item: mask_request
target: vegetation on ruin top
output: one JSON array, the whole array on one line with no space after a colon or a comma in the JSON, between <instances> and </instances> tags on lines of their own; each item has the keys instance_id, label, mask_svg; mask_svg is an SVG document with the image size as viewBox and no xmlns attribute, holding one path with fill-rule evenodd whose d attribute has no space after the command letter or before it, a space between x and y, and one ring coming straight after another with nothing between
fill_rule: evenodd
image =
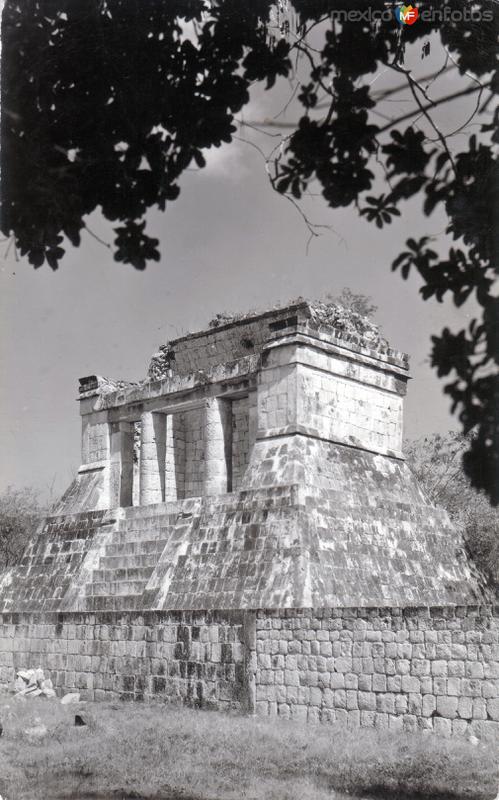
<instances>
[{"instance_id":1,"label":"vegetation on ruin top","mask_svg":"<svg viewBox=\"0 0 499 800\"><path fill-rule=\"evenodd\" d=\"M277 304L271 309L276 311L299 305L307 309L313 323L334 328L342 333L361 338L368 346L383 350L388 347L388 342L381 334L379 325L374 322L373 317L377 310L376 306L372 304L370 298L362 294L352 292L349 288L344 288L339 296L329 294L323 299L308 300L302 297L291 300L284 304ZM212 329L249 319L264 311L251 310L244 313L219 313L208 323L208 327Z\"/></svg>"}]
</instances>

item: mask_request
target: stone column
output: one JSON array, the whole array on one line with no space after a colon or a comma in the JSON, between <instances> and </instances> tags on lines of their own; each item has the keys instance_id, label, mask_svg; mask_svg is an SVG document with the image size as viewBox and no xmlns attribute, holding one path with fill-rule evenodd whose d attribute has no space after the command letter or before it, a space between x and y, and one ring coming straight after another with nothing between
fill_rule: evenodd
<instances>
[{"instance_id":1,"label":"stone column","mask_svg":"<svg viewBox=\"0 0 499 800\"><path fill-rule=\"evenodd\" d=\"M183 460L185 459L184 442L181 435L182 431L182 425L181 414L166 416L166 435L165 458L165 501L181 499L183 495Z\"/></svg>"},{"instance_id":2,"label":"stone column","mask_svg":"<svg viewBox=\"0 0 499 800\"><path fill-rule=\"evenodd\" d=\"M110 458L109 481L109 508L132 505L133 465L133 425L126 422L110 423Z\"/></svg>"},{"instance_id":3,"label":"stone column","mask_svg":"<svg viewBox=\"0 0 499 800\"><path fill-rule=\"evenodd\" d=\"M258 422L257 391L254 391L249 394L248 401L248 428L249 450L249 456L257 438Z\"/></svg>"},{"instance_id":4,"label":"stone column","mask_svg":"<svg viewBox=\"0 0 499 800\"><path fill-rule=\"evenodd\" d=\"M163 502L165 486L165 458L166 436L166 415L152 412L144 412L141 417L140 477L139 505L146 505Z\"/></svg>"},{"instance_id":5,"label":"stone column","mask_svg":"<svg viewBox=\"0 0 499 800\"><path fill-rule=\"evenodd\" d=\"M211 398L206 401L204 419L204 472L203 495L207 496L224 493L231 490L231 411L230 402L215 398Z\"/></svg>"}]
</instances>

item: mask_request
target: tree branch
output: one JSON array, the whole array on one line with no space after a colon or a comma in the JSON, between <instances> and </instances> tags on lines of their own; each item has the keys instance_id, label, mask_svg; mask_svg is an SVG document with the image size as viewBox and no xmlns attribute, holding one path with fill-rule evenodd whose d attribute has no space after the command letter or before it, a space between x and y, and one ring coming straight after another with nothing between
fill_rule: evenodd
<instances>
[{"instance_id":1,"label":"tree branch","mask_svg":"<svg viewBox=\"0 0 499 800\"><path fill-rule=\"evenodd\" d=\"M389 123L378 130L378 135L390 129L401 122L405 121L431 108L434 108L458 98L479 91L479 87L475 86L471 86L457 92L438 98L427 105L419 106L411 111L392 119ZM261 121L256 121L240 123L259 130L259 127L271 128L296 129L298 122L282 122L267 118ZM270 134L262 130L265 135L277 135L275 134ZM489 84L485 84L483 88L488 88Z\"/></svg>"},{"instance_id":2,"label":"tree branch","mask_svg":"<svg viewBox=\"0 0 499 800\"><path fill-rule=\"evenodd\" d=\"M411 111L393 120L388 124L379 130L378 134L382 133L394 126L398 124L430 109L451 101L460 97L468 95L479 90L477 86L471 86L458 92L439 98L426 106L424 105L419 105L418 108Z\"/></svg>"},{"instance_id":3,"label":"tree branch","mask_svg":"<svg viewBox=\"0 0 499 800\"><path fill-rule=\"evenodd\" d=\"M412 76L409 71L402 68L397 65L393 65L392 68L405 74L412 94L420 110L436 133L438 138L448 157L455 174L456 174L455 164L450 150L445 137L428 112L428 106L423 106L423 105L417 93L417 90L421 91L424 97L429 100L426 92ZM430 107L434 106L433 101L430 101Z\"/></svg>"}]
</instances>

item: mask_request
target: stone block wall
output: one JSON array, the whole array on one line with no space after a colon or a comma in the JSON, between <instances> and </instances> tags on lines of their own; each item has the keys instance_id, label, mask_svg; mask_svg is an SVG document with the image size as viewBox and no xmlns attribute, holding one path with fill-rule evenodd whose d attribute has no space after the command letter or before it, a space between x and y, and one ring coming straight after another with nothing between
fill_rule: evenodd
<instances>
[{"instance_id":1,"label":"stone block wall","mask_svg":"<svg viewBox=\"0 0 499 800\"><path fill-rule=\"evenodd\" d=\"M165 501L171 500L182 499L185 497L185 427L184 414L179 413L168 416L167 423L166 450L165 479Z\"/></svg>"},{"instance_id":2,"label":"stone block wall","mask_svg":"<svg viewBox=\"0 0 499 800\"><path fill-rule=\"evenodd\" d=\"M200 407L189 411L183 414L185 444L184 451L185 455L184 476L184 483L183 492L179 495L184 498L199 496L203 495L204 469L204 438L203 411Z\"/></svg>"},{"instance_id":3,"label":"stone block wall","mask_svg":"<svg viewBox=\"0 0 499 800\"><path fill-rule=\"evenodd\" d=\"M399 365L403 361L407 362L407 356L393 349L378 335L373 339L353 330L340 327L316 314L307 301L300 301L289 306L252 315L239 319L228 319L217 327L184 336L170 342L168 346L169 354L167 360L170 369L177 375L184 375L200 370L205 371L211 367L221 363L234 361L254 352L259 352L270 338L277 334L285 335L288 331L298 329L312 333L319 339L324 333L329 337L333 329L338 342L343 343L353 350L377 357L382 353L386 362Z\"/></svg>"},{"instance_id":4,"label":"stone block wall","mask_svg":"<svg viewBox=\"0 0 499 800\"><path fill-rule=\"evenodd\" d=\"M254 692L246 655L254 649L254 614L242 612L166 612L128 613L0 614L0 683L11 686L17 670L41 666L51 678L59 694L76 689L87 700L147 700L163 698L196 706L252 711Z\"/></svg>"},{"instance_id":5,"label":"stone block wall","mask_svg":"<svg viewBox=\"0 0 499 800\"><path fill-rule=\"evenodd\" d=\"M298 420L312 433L320 438L353 444L360 444L367 449L379 452L391 452L400 453L402 437L402 397L392 389L371 385L361 376L356 375L363 370L357 365L352 365L351 374L343 377L323 371L319 368L300 366L298 373ZM333 369L335 365L332 359L324 359L328 369ZM396 382L385 379L383 384L390 384Z\"/></svg>"},{"instance_id":6,"label":"stone block wall","mask_svg":"<svg viewBox=\"0 0 499 800\"><path fill-rule=\"evenodd\" d=\"M171 345L174 355L174 370L176 374L183 375L195 372L200 369L204 371L219 364L236 360L261 349L272 333L272 323L280 319L283 330L289 325L296 325L299 306L291 306L287 309L277 309L244 319L234 321L216 328L176 339Z\"/></svg>"},{"instance_id":7,"label":"stone block wall","mask_svg":"<svg viewBox=\"0 0 499 800\"><path fill-rule=\"evenodd\" d=\"M349 609L266 611L258 611L256 623L257 668L256 675L256 711L262 715L276 715L314 722L335 722L350 727L363 726L411 731L418 729L431 730L442 736L473 734L480 738L499 739L499 609L472 607L441 608Z\"/></svg>"},{"instance_id":8,"label":"stone block wall","mask_svg":"<svg viewBox=\"0 0 499 800\"><path fill-rule=\"evenodd\" d=\"M335 344L308 338L304 341L298 337L294 342L273 343L264 354L258 387L258 417L259 437L274 437L286 433L301 432L319 439L357 447L382 454L401 457L403 412L403 398L406 391L407 369L351 351L342 351Z\"/></svg>"},{"instance_id":9,"label":"stone block wall","mask_svg":"<svg viewBox=\"0 0 499 800\"><path fill-rule=\"evenodd\" d=\"M240 485L249 460L249 401L247 397L232 401L232 490L236 491Z\"/></svg>"},{"instance_id":10,"label":"stone block wall","mask_svg":"<svg viewBox=\"0 0 499 800\"><path fill-rule=\"evenodd\" d=\"M336 723L347 728L362 726L407 731L424 730L444 737L474 735L481 739L499 741L499 608L473 607L366 609L356 608L194 612L148 611L77 613L6 613L0 616L0 683L11 685L17 669L42 666L60 693L78 689L86 699L172 700L202 707L253 712L314 723Z\"/></svg>"},{"instance_id":11,"label":"stone block wall","mask_svg":"<svg viewBox=\"0 0 499 800\"><path fill-rule=\"evenodd\" d=\"M232 453L231 462L232 476L231 487L232 491L236 491L240 488L250 460L251 451L256 439L256 391L249 395L231 402L232 424Z\"/></svg>"},{"instance_id":12,"label":"stone block wall","mask_svg":"<svg viewBox=\"0 0 499 800\"><path fill-rule=\"evenodd\" d=\"M108 457L109 443L109 428L105 414L97 414L95 419L92 424L84 421L84 426L82 434L82 463L86 464L98 462L104 460ZM101 421L98 420L102 417Z\"/></svg>"}]
</instances>

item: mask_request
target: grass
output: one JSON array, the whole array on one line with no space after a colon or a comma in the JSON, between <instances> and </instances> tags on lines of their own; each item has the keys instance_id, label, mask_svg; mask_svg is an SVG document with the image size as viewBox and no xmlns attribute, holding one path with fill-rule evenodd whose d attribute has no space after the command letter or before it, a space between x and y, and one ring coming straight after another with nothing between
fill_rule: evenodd
<instances>
[{"instance_id":1,"label":"grass","mask_svg":"<svg viewBox=\"0 0 499 800\"><path fill-rule=\"evenodd\" d=\"M4 728L0 743L0 794L4 800L89 800L132 797L160 800L345 800L349 797L401 800L405 798L451 798L483 800L497 796L498 772L492 747L439 739L426 735L406 735L364 729L349 733L332 726L307 726L292 722L233 716L157 704L87 703L76 706L63 706L56 700L33 699L20 701L5 693L0 694L0 719ZM75 713L80 713L88 723L85 727L74 727Z\"/></svg>"}]
</instances>

